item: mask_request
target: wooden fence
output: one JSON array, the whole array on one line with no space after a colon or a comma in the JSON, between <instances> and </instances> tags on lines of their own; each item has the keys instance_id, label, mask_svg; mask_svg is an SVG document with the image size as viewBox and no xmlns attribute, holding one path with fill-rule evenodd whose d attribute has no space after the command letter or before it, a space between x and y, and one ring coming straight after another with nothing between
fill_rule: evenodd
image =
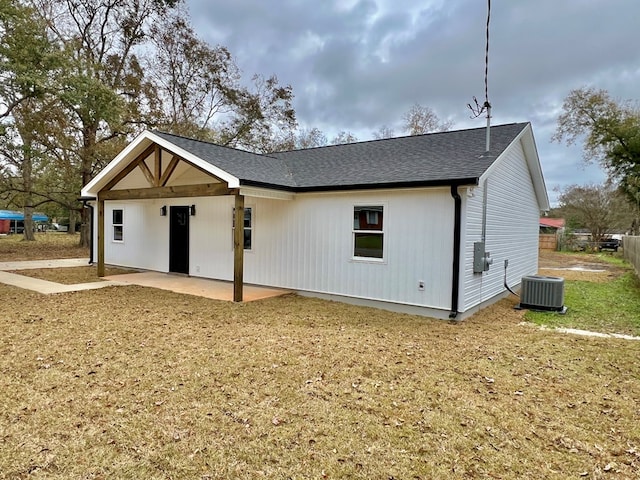
<instances>
[{"instance_id":1,"label":"wooden fence","mask_svg":"<svg viewBox=\"0 0 640 480\"><path fill-rule=\"evenodd\" d=\"M623 236L623 246L624 258L630 263L634 266L637 275L640 276L640 236Z\"/></svg>"},{"instance_id":2,"label":"wooden fence","mask_svg":"<svg viewBox=\"0 0 640 480\"><path fill-rule=\"evenodd\" d=\"M550 250L554 251L558 250L558 239L556 234L539 234L539 250Z\"/></svg>"}]
</instances>

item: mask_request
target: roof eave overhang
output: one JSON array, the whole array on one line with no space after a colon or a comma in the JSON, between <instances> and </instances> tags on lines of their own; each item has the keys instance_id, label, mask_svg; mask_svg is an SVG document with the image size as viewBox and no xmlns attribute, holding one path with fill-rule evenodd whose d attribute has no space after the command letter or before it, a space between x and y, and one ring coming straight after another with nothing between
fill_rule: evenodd
<instances>
[{"instance_id":1,"label":"roof eave overhang","mask_svg":"<svg viewBox=\"0 0 640 480\"><path fill-rule=\"evenodd\" d=\"M543 173L532 129L531 124L528 124L526 129L524 130L520 139L522 143L523 147L532 176L534 187L538 201L540 211L545 212L550 209L550 205Z\"/></svg>"},{"instance_id":2,"label":"roof eave overhang","mask_svg":"<svg viewBox=\"0 0 640 480\"><path fill-rule=\"evenodd\" d=\"M518 142L521 143L525 156L525 160L530 172L535 193L539 208L541 212L549 211L550 206L543 175L531 124L527 123L517 136L511 142L500 154L492 164L481 176L481 181L490 176L510 147Z\"/></svg>"},{"instance_id":3,"label":"roof eave overhang","mask_svg":"<svg viewBox=\"0 0 640 480\"><path fill-rule=\"evenodd\" d=\"M317 185L319 186L285 186L265 183L252 181L241 181L241 185L253 186L263 188L285 191L295 193L331 192L344 191L394 189L409 188L449 187L453 185L458 186L475 186L479 184L479 177L466 177L464 178L447 179L424 181L384 182L375 183L359 184Z\"/></svg>"}]
</instances>

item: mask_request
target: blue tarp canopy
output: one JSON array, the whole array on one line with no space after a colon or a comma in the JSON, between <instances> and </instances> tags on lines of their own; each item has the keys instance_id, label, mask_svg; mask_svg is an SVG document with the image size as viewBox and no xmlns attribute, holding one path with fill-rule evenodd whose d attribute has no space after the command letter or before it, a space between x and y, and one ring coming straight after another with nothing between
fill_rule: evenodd
<instances>
[{"instance_id":1,"label":"blue tarp canopy","mask_svg":"<svg viewBox=\"0 0 640 480\"><path fill-rule=\"evenodd\" d=\"M0 220L7 220L24 221L24 213L15 211L5 210L0 210ZM32 217L34 222L47 222L49 217L41 213L33 213Z\"/></svg>"}]
</instances>

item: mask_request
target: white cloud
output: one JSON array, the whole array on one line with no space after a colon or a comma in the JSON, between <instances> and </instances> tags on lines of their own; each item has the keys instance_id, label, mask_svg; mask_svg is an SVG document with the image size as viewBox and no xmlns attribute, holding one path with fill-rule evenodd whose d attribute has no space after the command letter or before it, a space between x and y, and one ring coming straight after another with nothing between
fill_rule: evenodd
<instances>
[{"instance_id":1,"label":"white cloud","mask_svg":"<svg viewBox=\"0 0 640 480\"><path fill-rule=\"evenodd\" d=\"M443 0L424 2L409 0L325 0L321 1L283 0L274 3L261 0L187 0L196 30L203 39L228 46L248 78L252 73L276 74L282 83L293 85L296 111L301 125L321 128L329 137L341 130L353 131L364 140L382 125L397 125L403 113L415 102L432 107L440 117L454 119L456 127L481 126L484 120L471 120L467 105L474 95L484 102L484 71L486 2L475 0ZM637 98L640 81L640 34L636 24L640 14L640 2L621 0L541 0L531 1L493 0L492 5L489 60L489 95L493 108L494 122L531 121L548 187L601 181L604 177L596 165L583 168L581 149L550 143L561 103L570 90L586 85L607 89L617 99Z\"/></svg>"}]
</instances>

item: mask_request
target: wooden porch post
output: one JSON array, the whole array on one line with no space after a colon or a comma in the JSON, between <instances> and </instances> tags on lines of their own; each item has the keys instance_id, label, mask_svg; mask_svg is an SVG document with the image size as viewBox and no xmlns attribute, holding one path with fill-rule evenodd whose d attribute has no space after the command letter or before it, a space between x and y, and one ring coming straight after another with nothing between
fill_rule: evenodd
<instances>
[{"instance_id":1,"label":"wooden porch post","mask_svg":"<svg viewBox=\"0 0 640 480\"><path fill-rule=\"evenodd\" d=\"M235 199L235 219L234 242L234 293L233 297L234 302L243 302L243 268L244 246L244 196L236 192Z\"/></svg>"},{"instance_id":2,"label":"wooden porch post","mask_svg":"<svg viewBox=\"0 0 640 480\"><path fill-rule=\"evenodd\" d=\"M105 223L104 200L99 192L98 197L98 234L97 232L98 240L98 245L97 258L98 262L97 267L97 271L98 277L104 277L105 275L104 247L105 243Z\"/></svg>"}]
</instances>

